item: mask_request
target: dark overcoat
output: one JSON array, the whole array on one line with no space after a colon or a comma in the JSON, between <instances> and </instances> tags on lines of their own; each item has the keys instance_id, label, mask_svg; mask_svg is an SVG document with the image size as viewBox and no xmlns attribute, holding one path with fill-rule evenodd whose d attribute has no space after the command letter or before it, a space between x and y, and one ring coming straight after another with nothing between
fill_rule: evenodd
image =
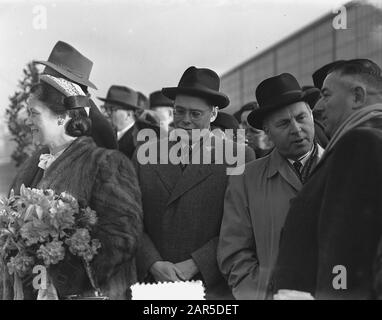
<instances>
[{"instance_id":1,"label":"dark overcoat","mask_svg":"<svg viewBox=\"0 0 382 320\"><path fill-rule=\"evenodd\" d=\"M131 160L134 153L136 147L134 141L134 136L136 125L134 124L128 131L124 133L124 134L118 141L118 149L123 153Z\"/></svg>"},{"instance_id":2,"label":"dark overcoat","mask_svg":"<svg viewBox=\"0 0 382 320\"><path fill-rule=\"evenodd\" d=\"M111 124L106 118L100 111L91 98L90 100L91 107L89 113L89 117L92 122L92 131L91 135L97 146L104 148L111 149L118 149L118 143Z\"/></svg>"},{"instance_id":3,"label":"dark overcoat","mask_svg":"<svg viewBox=\"0 0 382 320\"><path fill-rule=\"evenodd\" d=\"M382 183L382 120L378 119L351 130L343 136L318 166L308 182L297 197L292 202L284 227L275 275L274 293L281 289L290 289L309 292L317 299L365 299L374 297L373 286L373 266L378 244L382 234L382 199L381 195ZM342 283L342 289L338 289L338 283ZM341 274L342 280L334 279Z\"/></svg>"},{"instance_id":4,"label":"dark overcoat","mask_svg":"<svg viewBox=\"0 0 382 320\"><path fill-rule=\"evenodd\" d=\"M162 260L177 263L192 258L200 271L194 278L202 280L206 288L206 299L232 298L230 291L218 268L217 261L217 246L223 211L224 198L228 177L226 170L228 165L225 159L218 165L212 148L212 160L210 164L189 164L183 172L180 165L170 164L140 164L136 161L137 171L142 193L142 200L144 215L144 234L142 243L139 247L137 256L138 272L143 280L148 273L150 267L154 262ZM245 155L246 161L254 160L255 156L253 151L245 146ZM170 151L172 145L170 141L169 147Z\"/></svg>"}]
</instances>

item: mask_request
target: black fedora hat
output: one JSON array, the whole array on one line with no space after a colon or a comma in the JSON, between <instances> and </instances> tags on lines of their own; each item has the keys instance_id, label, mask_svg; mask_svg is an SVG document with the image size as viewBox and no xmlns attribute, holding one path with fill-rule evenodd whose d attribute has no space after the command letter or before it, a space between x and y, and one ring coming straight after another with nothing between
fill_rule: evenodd
<instances>
[{"instance_id":1,"label":"black fedora hat","mask_svg":"<svg viewBox=\"0 0 382 320\"><path fill-rule=\"evenodd\" d=\"M306 86L302 86L302 90L307 94L307 99L306 101L309 105L312 110L315 106L320 97L321 93L316 87L309 85L304 85Z\"/></svg>"},{"instance_id":2,"label":"black fedora hat","mask_svg":"<svg viewBox=\"0 0 382 320\"><path fill-rule=\"evenodd\" d=\"M49 74L54 76L58 75L51 71L53 70L61 75L72 81L81 85L95 89L97 88L89 79L90 73L92 69L93 62L80 53L79 51L70 45L62 41L58 41L54 47L47 61L34 61L34 63L42 64L46 66L46 67L42 73L45 74Z\"/></svg>"},{"instance_id":3,"label":"black fedora hat","mask_svg":"<svg viewBox=\"0 0 382 320\"><path fill-rule=\"evenodd\" d=\"M304 92L300 86L296 78L292 75L288 73L284 73L279 75L269 78L261 82L256 89L256 96L259 108L254 110L249 114L247 119L249 124L255 128L262 129L262 126L264 118L271 113L295 102L303 101L309 103L313 95L316 95L319 90L315 88Z\"/></svg>"},{"instance_id":4,"label":"black fedora hat","mask_svg":"<svg viewBox=\"0 0 382 320\"><path fill-rule=\"evenodd\" d=\"M191 65L184 73L181 78L177 87L163 88L162 91L163 94L170 99L175 100L176 94L186 94L196 96L207 99L216 106L221 109L225 107L229 104L229 98L223 93L219 92L220 84L220 79L218 75L212 70L204 68L197 68Z\"/></svg>"},{"instance_id":5,"label":"black fedora hat","mask_svg":"<svg viewBox=\"0 0 382 320\"><path fill-rule=\"evenodd\" d=\"M250 111L254 110L259 108L258 103L255 101L251 101L243 105L240 109L241 112Z\"/></svg>"},{"instance_id":6,"label":"black fedora hat","mask_svg":"<svg viewBox=\"0 0 382 320\"><path fill-rule=\"evenodd\" d=\"M317 88L322 89L323 83L329 71L334 68L347 61L343 60L338 60L333 62L332 62L325 65L320 68L313 73L312 77L314 86Z\"/></svg>"},{"instance_id":7,"label":"black fedora hat","mask_svg":"<svg viewBox=\"0 0 382 320\"><path fill-rule=\"evenodd\" d=\"M154 91L156 92L152 92L149 97L149 101L150 109L152 109L156 107L173 107L174 101L170 99L163 95L161 91Z\"/></svg>"},{"instance_id":8,"label":"black fedora hat","mask_svg":"<svg viewBox=\"0 0 382 320\"><path fill-rule=\"evenodd\" d=\"M124 86L116 85L112 85L109 89L106 98L97 97L98 99L105 102L105 107L119 107L122 109L131 110L135 110L140 109L139 104L139 93L134 90Z\"/></svg>"},{"instance_id":9,"label":"black fedora hat","mask_svg":"<svg viewBox=\"0 0 382 320\"><path fill-rule=\"evenodd\" d=\"M250 101L245 104L237 111L233 114L233 115L239 123L240 121L241 123L241 118L243 113L247 111L251 111L256 109L259 108L258 105L259 104L255 101Z\"/></svg>"},{"instance_id":10,"label":"black fedora hat","mask_svg":"<svg viewBox=\"0 0 382 320\"><path fill-rule=\"evenodd\" d=\"M222 112L218 112L216 119L210 124L212 125L221 128L224 130L227 129L232 129L236 130L239 129L239 123L236 118L232 115Z\"/></svg>"}]
</instances>

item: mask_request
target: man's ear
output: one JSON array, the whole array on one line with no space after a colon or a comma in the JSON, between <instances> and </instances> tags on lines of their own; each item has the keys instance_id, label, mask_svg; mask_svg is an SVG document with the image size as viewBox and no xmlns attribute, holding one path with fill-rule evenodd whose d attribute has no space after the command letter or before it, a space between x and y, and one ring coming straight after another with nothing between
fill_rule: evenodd
<instances>
[{"instance_id":1,"label":"man's ear","mask_svg":"<svg viewBox=\"0 0 382 320\"><path fill-rule=\"evenodd\" d=\"M213 107L212 113L211 114L210 123L211 123L216 120L218 113L218 109L217 107Z\"/></svg>"},{"instance_id":2,"label":"man's ear","mask_svg":"<svg viewBox=\"0 0 382 320\"><path fill-rule=\"evenodd\" d=\"M127 110L126 115L126 119L129 118L133 118L135 116L135 112L132 110Z\"/></svg>"},{"instance_id":3,"label":"man's ear","mask_svg":"<svg viewBox=\"0 0 382 320\"><path fill-rule=\"evenodd\" d=\"M367 93L365 88L361 86L357 86L352 89L353 95L353 101L355 105L355 109L357 109L364 106L366 102L367 97Z\"/></svg>"}]
</instances>

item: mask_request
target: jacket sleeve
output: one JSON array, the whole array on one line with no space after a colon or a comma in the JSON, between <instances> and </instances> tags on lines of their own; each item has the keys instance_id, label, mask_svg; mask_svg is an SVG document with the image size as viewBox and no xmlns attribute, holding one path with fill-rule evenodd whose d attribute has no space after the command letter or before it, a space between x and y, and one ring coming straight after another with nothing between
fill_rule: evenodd
<instances>
[{"instance_id":1,"label":"jacket sleeve","mask_svg":"<svg viewBox=\"0 0 382 320\"><path fill-rule=\"evenodd\" d=\"M255 299L258 280L258 271L259 263L256 254L256 248L252 225L248 209L248 204L245 185L244 184L244 176L231 176L224 200L224 213L221 228L217 254L218 263L221 271L226 278L234 296L237 299Z\"/></svg>"},{"instance_id":2,"label":"jacket sleeve","mask_svg":"<svg viewBox=\"0 0 382 320\"><path fill-rule=\"evenodd\" d=\"M218 237L214 237L203 246L192 253L191 252L191 256L198 268L198 269L202 276L208 288L212 286L222 280L222 277L218 267L216 257L217 253L217 249Z\"/></svg>"},{"instance_id":3,"label":"jacket sleeve","mask_svg":"<svg viewBox=\"0 0 382 320\"><path fill-rule=\"evenodd\" d=\"M91 208L97 212L98 222L94 237L100 239L102 246L92 265L100 286L106 282L126 264L133 264L140 236L142 232L142 210L140 189L138 183L137 177L131 161L118 151L108 151L104 159L101 163L92 193Z\"/></svg>"},{"instance_id":4,"label":"jacket sleeve","mask_svg":"<svg viewBox=\"0 0 382 320\"><path fill-rule=\"evenodd\" d=\"M155 262L163 260L160 254L153 243L148 234L144 232L139 245L137 253L137 262L136 260L137 265L138 279L140 281L145 281L149 273L150 268Z\"/></svg>"}]
</instances>

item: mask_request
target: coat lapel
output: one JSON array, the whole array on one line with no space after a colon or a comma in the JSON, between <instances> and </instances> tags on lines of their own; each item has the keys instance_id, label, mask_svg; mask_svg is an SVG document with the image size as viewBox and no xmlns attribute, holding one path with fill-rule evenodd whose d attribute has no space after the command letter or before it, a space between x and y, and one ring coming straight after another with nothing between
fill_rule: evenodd
<instances>
[{"instance_id":1,"label":"coat lapel","mask_svg":"<svg viewBox=\"0 0 382 320\"><path fill-rule=\"evenodd\" d=\"M270 156L270 160L268 178L270 178L278 172L283 178L286 182L287 182L297 191L301 190L302 186L302 183L293 170L287 162L287 160L282 157L276 149L274 149L271 154Z\"/></svg>"},{"instance_id":2,"label":"coat lapel","mask_svg":"<svg viewBox=\"0 0 382 320\"><path fill-rule=\"evenodd\" d=\"M168 151L166 154L162 154L161 149L160 151L161 145L161 140L159 140L157 146L157 163L153 167L156 174L161 182L170 194L171 194L175 186L182 175L182 171L180 165L175 165L171 164L168 158ZM174 142L165 139L164 144L168 144L168 149L169 151L174 144ZM162 159L162 156L167 157L167 159Z\"/></svg>"},{"instance_id":3,"label":"coat lapel","mask_svg":"<svg viewBox=\"0 0 382 320\"><path fill-rule=\"evenodd\" d=\"M310 176L311 177L323 164L328 155L331 154L332 150L328 151L330 152L325 152L325 151L318 143L318 149L317 158L311 171Z\"/></svg>"},{"instance_id":4,"label":"coat lapel","mask_svg":"<svg viewBox=\"0 0 382 320\"><path fill-rule=\"evenodd\" d=\"M180 197L189 190L207 178L212 172L211 164L189 164L183 172L180 165L172 164L168 158L167 164L163 164L163 160L161 161L159 149L158 152L158 164L154 166L154 170L162 183L168 191L170 196L166 205L169 205ZM167 141L169 150L169 152L176 142L171 141ZM214 163L214 153L212 148L211 157L211 163ZM202 161L202 157L199 150L196 154ZM160 143L157 147L160 148Z\"/></svg>"},{"instance_id":5,"label":"coat lapel","mask_svg":"<svg viewBox=\"0 0 382 320\"><path fill-rule=\"evenodd\" d=\"M182 175L182 171L180 166L178 165L174 165L170 163L166 164L161 164L155 165L154 170L157 175L162 183L171 195L176 185L178 180L180 179Z\"/></svg>"},{"instance_id":6,"label":"coat lapel","mask_svg":"<svg viewBox=\"0 0 382 320\"><path fill-rule=\"evenodd\" d=\"M213 173L212 172L211 164L203 164L203 152L200 152L205 148L209 148L208 151L211 152L211 163L214 163L214 156L213 147L202 146L201 149L199 147L193 151L193 155L194 159L199 158L199 164L195 163L188 164L182 173L180 165L171 165L177 167L178 173L180 172L180 176L178 176L177 180L167 204L169 205L180 197L185 193L196 185L200 183Z\"/></svg>"},{"instance_id":7,"label":"coat lapel","mask_svg":"<svg viewBox=\"0 0 382 320\"><path fill-rule=\"evenodd\" d=\"M182 174L178 180L168 201L167 205L169 205L189 190L204 180L210 175L212 174L211 164L189 164ZM178 166L180 171L180 166Z\"/></svg>"},{"instance_id":8,"label":"coat lapel","mask_svg":"<svg viewBox=\"0 0 382 320\"><path fill-rule=\"evenodd\" d=\"M93 139L89 137L83 136L73 141L67 148L47 169L43 177L40 182L39 187L43 189L51 188L55 190L55 186L59 185L65 189L71 184L71 181L74 181L74 177L69 176L64 174L66 172L70 172L75 166L75 164L80 164L79 160L89 155L89 154L96 146ZM89 164L85 165L81 173L85 173L85 169L91 168ZM96 176L92 176L88 178L94 180ZM73 190L65 190L70 192ZM84 189L84 186L79 187ZM72 185L74 187L78 187L73 185Z\"/></svg>"}]
</instances>

